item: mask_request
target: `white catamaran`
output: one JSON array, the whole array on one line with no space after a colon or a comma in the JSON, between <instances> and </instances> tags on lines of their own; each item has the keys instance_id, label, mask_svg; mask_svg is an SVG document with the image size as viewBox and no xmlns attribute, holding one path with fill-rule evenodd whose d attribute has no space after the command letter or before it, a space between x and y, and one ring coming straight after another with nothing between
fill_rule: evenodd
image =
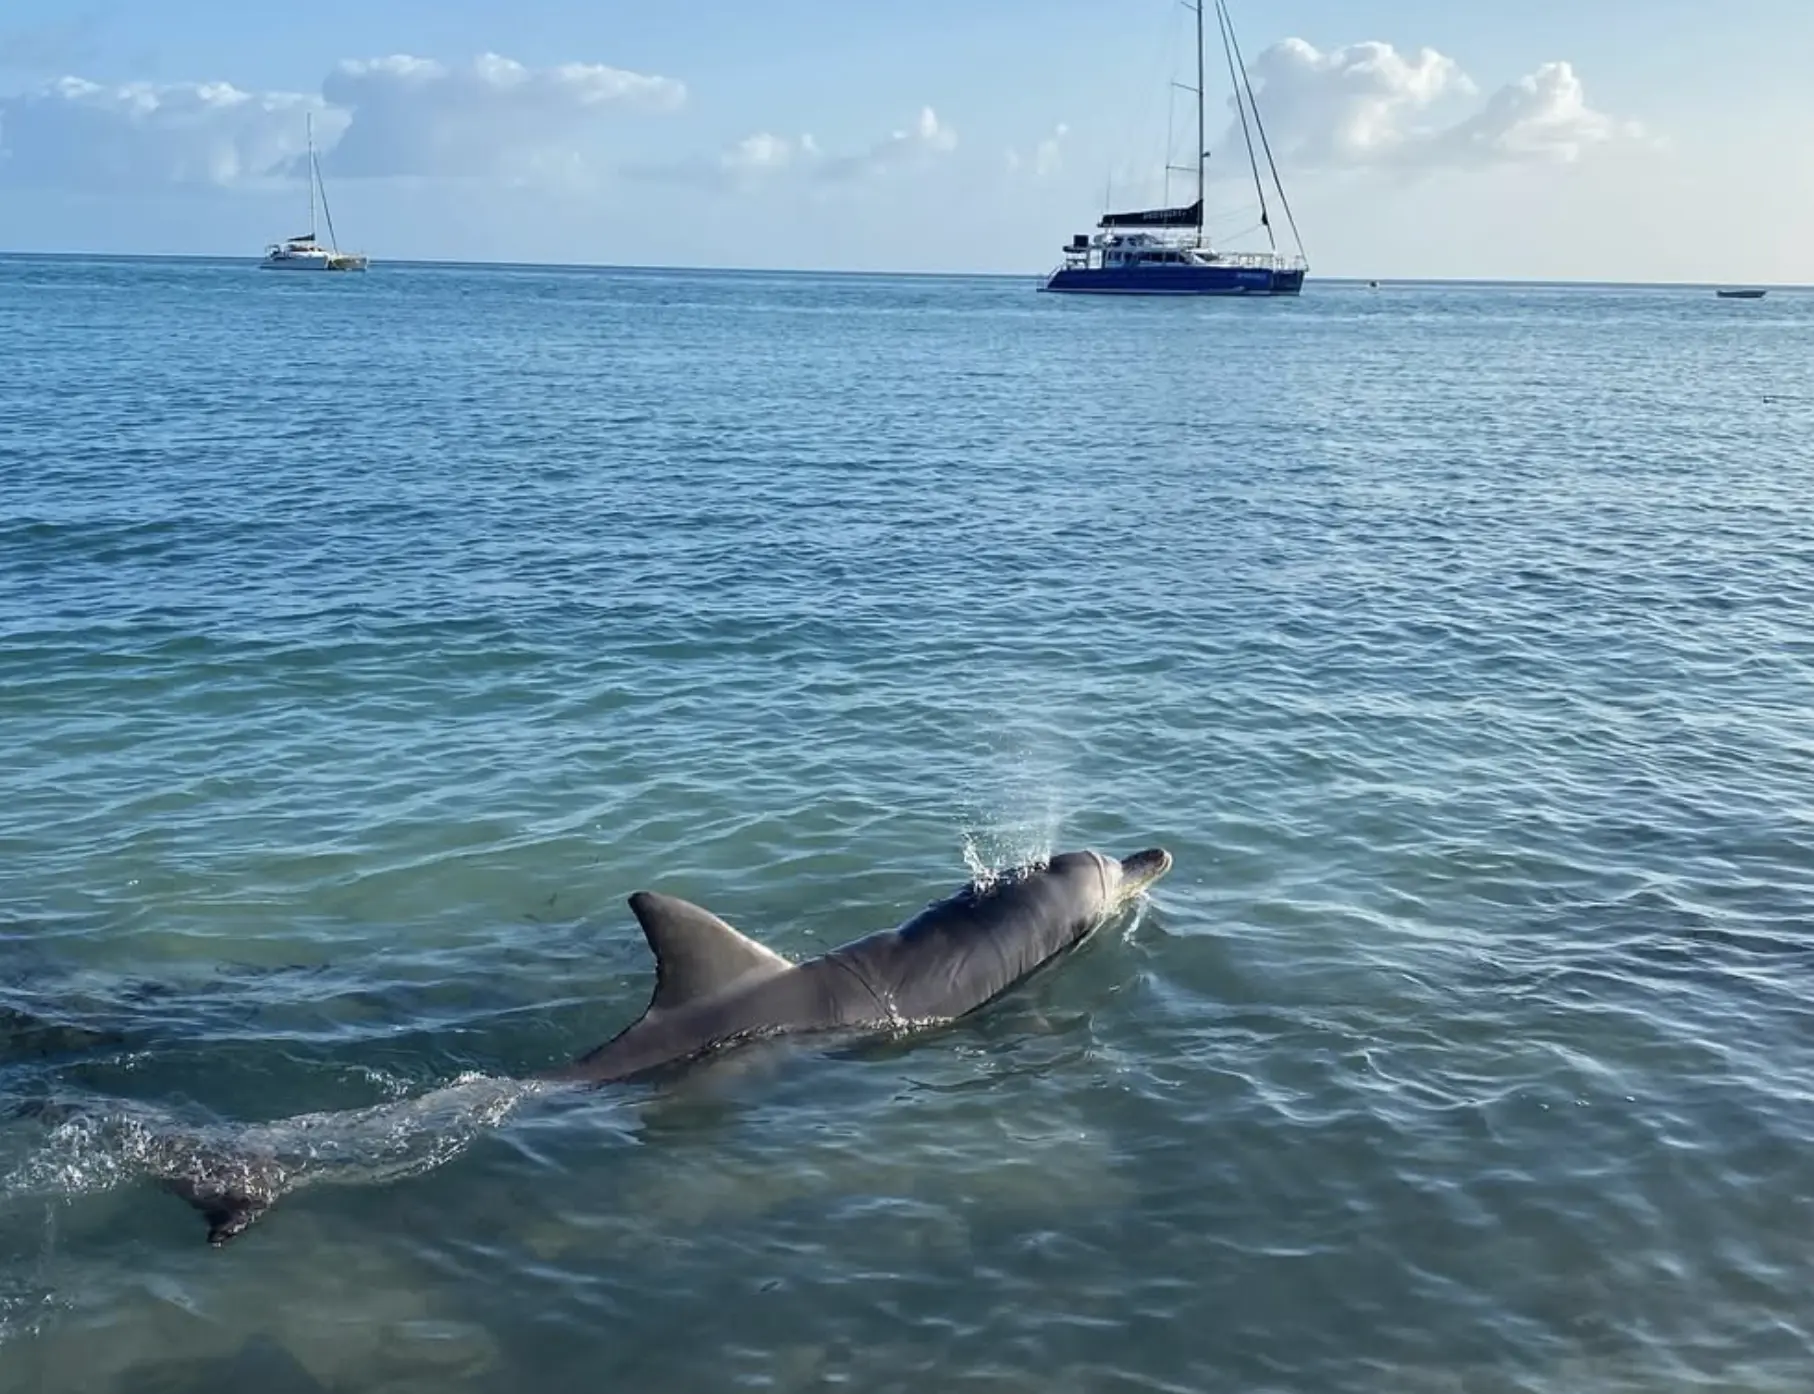
<instances>
[{"instance_id":1,"label":"white catamaran","mask_svg":"<svg viewBox=\"0 0 1814 1394\"><path fill-rule=\"evenodd\" d=\"M309 233L268 245L260 266L264 269L310 271L365 271L368 266L368 258L362 253L339 251L312 137L312 114L307 118L309 205ZM321 210L325 216L330 237L329 247L320 246L316 238L316 195L319 188Z\"/></svg>"}]
</instances>

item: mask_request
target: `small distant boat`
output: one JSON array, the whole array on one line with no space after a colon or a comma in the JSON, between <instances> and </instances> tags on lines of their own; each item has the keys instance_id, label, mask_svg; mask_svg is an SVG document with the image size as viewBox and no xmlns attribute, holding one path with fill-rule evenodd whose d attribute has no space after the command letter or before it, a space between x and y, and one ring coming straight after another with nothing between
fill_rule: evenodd
<instances>
[{"instance_id":1,"label":"small distant boat","mask_svg":"<svg viewBox=\"0 0 1814 1394\"><path fill-rule=\"evenodd\" d=\"M1064 259L1039 288L1049 292L1134 295L1297 296L1309 268L1244 68L1224 0L1214 1L1259 205L1259 225L1265 229L1270 252L1216 252L1205 236L1204 200L1206 159L1204 56L1204 0L1195 0L1196 50L1196 200L1188 206L1103 213L1095 236L1077 233L1063 250ZM1253 132L1257 131L1277 193L1299 252L1290 259L1278 251L1254 150Z\"/></svg>"},{"instance_id":2,"label":"small distant boat","mask_svg":"<svg viewBox=\"0 0 1814 1394\"><path fill-rule=\"evenodd\" d=\"M322 180L312 140L312 114L307 119L307 133L309 184L309 233L268 245L260 265L262 269L304 271L364 272L368 266L368 258L362 253L342 252L338 249L324 184ZM319 188L321 210L326 218L330 239L330 246L324 247L318 243L315 229L316 197Z\"/></svg>"},{"instance_id":3,"label":"small distant boat","mask_svg":"<svg viewBox=\"0 0 1814 1394\"><path fill-rule=\"evenodd\" d=\"M1751 300L1764 298L1766 291L1762 289L1733 289L1716 289L1716 294L1719 298L1732 299L1744 299Z\"/></svg>"}]
</instances>

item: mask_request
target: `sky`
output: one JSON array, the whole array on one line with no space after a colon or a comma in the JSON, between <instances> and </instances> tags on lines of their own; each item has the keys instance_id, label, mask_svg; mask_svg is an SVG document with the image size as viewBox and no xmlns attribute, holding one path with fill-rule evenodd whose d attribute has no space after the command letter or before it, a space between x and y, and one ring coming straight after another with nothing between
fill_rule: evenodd
<instances>
[{"instance_id":1,"label":"sky","mask_svg":"<svg viewBox=\"0 0 1814 1394\"><path fill-rule=\"evenodd\" d=\"M384 259L1043 274L1103 210L1190 201L1195 175L1164 172L1192 160L1194 55L1191 10L1173 0L640 0L313 0L303 10L231 0L0 0L0 250L258 255L269 241L309 230L306 133L312 119L338 245ZM1801 0L1521 0L1228 0L1247 76L1313 276L1814 283L1814 4ZM1209 231L1217 246L1266 246L1226 61L1209 1ZM1285 251L1298 249L1259 151L1272 223Z\"/></svg>"}]
</instances>

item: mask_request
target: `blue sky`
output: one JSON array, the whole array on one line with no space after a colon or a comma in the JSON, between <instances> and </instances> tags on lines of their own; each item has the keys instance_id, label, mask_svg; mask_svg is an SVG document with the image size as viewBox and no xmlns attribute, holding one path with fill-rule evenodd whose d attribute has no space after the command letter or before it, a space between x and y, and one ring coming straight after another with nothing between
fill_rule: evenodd
<instances>
[{"instance_id":1,"label":"blue sky","mask_svg":"<svg viewBox=\"0 0 1814 1394\"><path fill-rule=\"evenodd\" d=\"M313 112L339 240L375 257L1039 272L1102 208L1162 197L1168 110L1175 116L1172 158L1187 159L1188 100L1167 85L1189 75L1189 13L1175 0L924 0L910 7L827 0L685 0L681 3L312 0L306 25L246 0L167 0L159 5L9 0L0 6L0 249L188 252L249 255L307 222L307 192L296 176L306 112ZM1398 0L1230 0L1242 48L1316 274L1814 282L1814 6L1803 0L1530 0L1514 5ZM1229 246L1256 246L1251 189L1211 25L1212 231Z\"/></svg>"}]
</instances>

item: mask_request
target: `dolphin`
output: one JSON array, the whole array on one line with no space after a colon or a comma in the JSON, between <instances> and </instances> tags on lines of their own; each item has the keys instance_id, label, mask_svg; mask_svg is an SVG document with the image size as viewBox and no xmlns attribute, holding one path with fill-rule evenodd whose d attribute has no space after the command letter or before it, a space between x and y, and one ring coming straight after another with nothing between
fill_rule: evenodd
<instances>
[{"instance_id":1,"label":"dolphin","mask_svg":"<svg viewBox=\"0 0 1814 1394\"><path fill-rule=\"evenodd\" d=\"M184 1128L129 1118L119 1120L138 1164L207 1219L209 1244L219 1247L254 1223L285 1193L321 1181L359 1182L418 1172L446 1160L532 1094L565 1087L594 1087L633 1078L762 1038L820 1033L892 1034L954 1022L995 999L1080 943L1172 869L1171 853L1156 847L1120 859L1085 849L975 880L902 923L797 964L752 940L709 911L679 897L639 890L628 901L654 958L655 986L643 1014L609 1040L566 1064L510 1080L479 1077L400 1102L229 1130Z\"/></svg>"},{"instance_id":2,"label":"dolphin","mask_svg":"<svg viewBox=\"0 0 1814 1394\"><path fill-rule=\"evenodd\" d=\"M1171 870L1172 857L1156 847L1119 859L1090 850L1069 852L990 878L979 878L893 929L881 930L798 965L754 941L705 909L678 897L640 890L628 899L655 960L656 984L645 1013L614 1037L567 1065L538 1073L538 1080L596 1085L630 1079L660 1067L757 1038L820 1032L890 1032L951 1022L985 1005L1088 937L1099 925Z\"/></svg>"}]
</instances>

